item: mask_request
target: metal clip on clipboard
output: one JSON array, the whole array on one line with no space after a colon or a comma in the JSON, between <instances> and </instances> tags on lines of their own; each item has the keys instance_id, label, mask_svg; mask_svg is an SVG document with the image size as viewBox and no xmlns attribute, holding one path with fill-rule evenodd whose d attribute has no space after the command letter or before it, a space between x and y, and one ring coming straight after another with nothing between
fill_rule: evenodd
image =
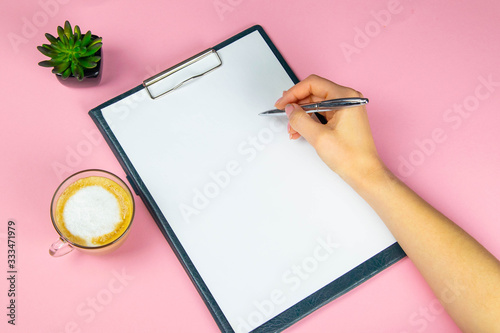
<instances>
[{"instance_id":1,"label":"metal clip on clipboard","mask_svg":"<svg viewBox=\"0 0 500 333\"><path fill-rule=\"evenodd\" d=\"M170 68L159 73L144 81L143 84L152 99L155 99L168 93L180 87L184 84L192 80L200 77L214 70L222 65L222 61L217 52L213 49L209 49L198 54Z\"/></svg>"}]
</instances>

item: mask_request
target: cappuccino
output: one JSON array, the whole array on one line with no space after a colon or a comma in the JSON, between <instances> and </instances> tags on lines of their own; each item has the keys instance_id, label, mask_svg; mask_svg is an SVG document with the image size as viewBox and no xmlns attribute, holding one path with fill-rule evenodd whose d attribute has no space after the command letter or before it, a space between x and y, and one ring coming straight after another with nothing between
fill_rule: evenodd
<instances>
[{"instance_id":1,"label":"cappuccino","mask_svg":"<svg viewBox=\"0 0 500 333\"><path fill-rule=\"evenodd\" d=\"M61 233L71 242L82 246L91 247L103 246L116 240L126 231L131 222L133 214L133 200L128 192L115 182L107 178L98 176L90 176L76 181L68 186L60 196L57 201L55 212L56 223Z\"/></svg>"}]
</instances>

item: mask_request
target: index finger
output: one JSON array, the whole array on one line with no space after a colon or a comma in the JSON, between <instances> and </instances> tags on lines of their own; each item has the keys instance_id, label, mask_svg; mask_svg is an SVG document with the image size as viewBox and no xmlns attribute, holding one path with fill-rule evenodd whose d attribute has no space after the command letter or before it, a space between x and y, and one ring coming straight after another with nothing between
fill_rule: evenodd
<instances>
[{"instance_id":1,"label":"index finger","mask_svg":"<svg viewBox=\"0 0 500 333\"><path fill-rule=\"evenodd\" d=\"M311 75L301 81L284 93L283 97L274 105L280 109L284 108L288 103L296 103L299 101L308 100L312 102L316 102L329 99L352 97L361 97L360 93L350 88L342 86L316 75Z\"/></svg>"}]
</instances>

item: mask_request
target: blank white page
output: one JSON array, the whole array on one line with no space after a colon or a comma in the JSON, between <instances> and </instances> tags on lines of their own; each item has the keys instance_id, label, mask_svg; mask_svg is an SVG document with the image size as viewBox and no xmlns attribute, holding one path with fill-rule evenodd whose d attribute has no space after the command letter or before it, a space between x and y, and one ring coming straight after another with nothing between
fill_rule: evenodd
<instances>
[{"instance_id":1,"label":"blank white page","mask_svg":"<svg viewBox=\"0 0 500 333\"><path fill-rule=\"evenodd\" d=\"M248 332L300 301L394 243L393 237L373 210L346 184L321 161L311 146L304 140L290 141L286 129L287 117L262 117L257 113L273 108L274 101L293 83L260 34L256 31L218 50L223 66L156 100L151 100L144 89L137 92L102 110L105 119L175 233L226 317L236 332Z\"/></svg>"}]
</instances>

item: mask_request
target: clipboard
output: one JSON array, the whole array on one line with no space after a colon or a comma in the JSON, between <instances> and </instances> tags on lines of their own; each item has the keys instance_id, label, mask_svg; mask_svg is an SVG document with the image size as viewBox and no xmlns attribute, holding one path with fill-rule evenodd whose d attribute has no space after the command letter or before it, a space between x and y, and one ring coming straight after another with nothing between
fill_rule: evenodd
<instances>
[{"instance_id":1,"label":"clipboard","mask_svg":"<svg viewBox=\"0 0 500 333\"><path fill-rule=\"evenodd\" d=\"M323 164L312 147L304 141L290 142L286 132L287 117L259 117L257 113L273 107L276 97L299 81L261 26L254 26L156 75L134 88L88 111L123 168L132 187L141 198L203 299L222 332L272 332L281 331L325 304L347 292L405 256L404 252L376 214L351 188Z\"/></svg>"}]
</instances>

